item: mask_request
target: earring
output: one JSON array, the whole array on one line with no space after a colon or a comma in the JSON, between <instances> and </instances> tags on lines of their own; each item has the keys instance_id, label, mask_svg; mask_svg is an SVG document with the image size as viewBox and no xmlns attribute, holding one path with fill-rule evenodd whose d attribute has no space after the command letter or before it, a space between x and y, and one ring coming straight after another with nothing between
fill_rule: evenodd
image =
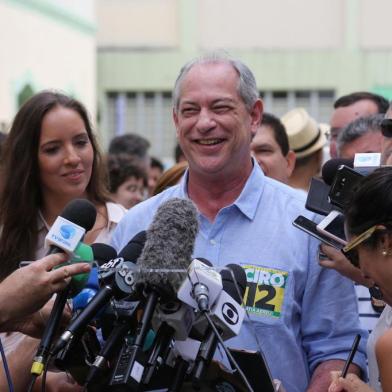
<instances>
[{"instance_id":1,"label":"earring","mask_svg":"<svg viewBox=\"0 0 392 392\"><path fill-rule=\"evenodd\" d=\"M385 250L381 250L383 251L381 252L383 256L386 256L390 253L388 251L384 249Z\"/></svg>"}]
</instances>

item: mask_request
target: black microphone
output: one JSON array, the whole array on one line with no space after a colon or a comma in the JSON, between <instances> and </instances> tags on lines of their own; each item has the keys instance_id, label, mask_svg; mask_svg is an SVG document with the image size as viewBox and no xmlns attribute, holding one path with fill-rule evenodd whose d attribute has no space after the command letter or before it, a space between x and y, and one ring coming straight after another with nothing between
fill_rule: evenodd
<instances>
[{"instance_id":1,"label":"black microphone","mask_svg":"<svg viewBox=\"0 0 392 392\"><path fill-rule=\"evenodd\" d=\"M211 311L212 320L210 319L208 314L205 314L209 323L212 321L217 328L221 337L225 340L233 336L238 335L243 320L244 312L243 308L241 307L242 299L245 293L246 285L246 274L242 267L234 264L228 264L225 270L221 270L223 288L221 295ZM198 388L207 368L209 365L215 352L219 339L216 335L216 330L210 325L204 334L205 338L202 342L196 359L192 374L193 385Z\"/></svg>"},{"instance_id":2,"label":"black microphone","mask_svg":"<svg viewBox=\"0 0 392 392\"><path fill-rule=\"evenodd\" d=\"M354 166L354 161L355 160L351 159L335 158L337 159L331 159L324 163L322 167L322 177L324 181L327 185L332 185L338 170L341 166L347 166L351 168L355 167Z\"/></svg>"},{"instance_id":3,"label":"black microphone","mask_svg":"<svg viewBox=\"0 0 392 392\"><path fill-rule=\"evenodd\" d=\"M173 198L163 203L157 210L147 232L147 239L141 256L138 261L138 265L141 270L138 283L145 297L145 302L142 316L139 321L133 345L124 345L109 385L124 385L130 387L139 385L141 378L136 380L133 376L136 370L134 366L139 367L144 361L142 357L142 348L147 333L150 327L153 314L159 299L163 302L168 302L176 299L176 293L186 274L177 270L186 270L190 263L194 247L195 240L198 228L197 210L193 203L186 199Z\"/></svg>"},{"instance_id":4,"label":"black microphone","mask_svg":"<svg viewBox=\"0 0 392 392\"><path fill-rule=\"evenodd\" d=\"M63 246L68 250L72 248L75 249L79 241L83 238L84 234L83 230L88 232L93 227L96 219L96 208L92 203L84 199L76 199L67 204L60 216L64 221L58 218L53 226L55 226L57 222L60 235L56 236L56 228L50 230L47 237L52 233L52 239L49 238L50 246L48 254L64 252ZM57 294L54 305L44 331L42 338L32 365L31 373L38 376L42 374L52 340L55 333L58 327L70 289L70 285L65 289ZM83 234L77 240L76 236L78 231ZM75 240L72 245L68 240L73 240L73 236Z\"/></svg>"},{"instance_id":5,"label":"black microphone","mask_svg":"<svg viewBox=\"0 0 392 392\"><path fill-rule=\"evenodd\" d=\"M130 278L132 271L129 266L132 266L138 259L142 250L142 240L145 234L143 232L137 234L120 253L120 257L114 259L102 265L98 275L101 283L102 281L102 287L85 308L71 323L56 343L51 354L55 354L63 348L75 335L79 334L103 307L114 297L120 299L128 295L135 290L133 286L130 282ZM124 259L121 255L126 256L129 260L125 276L123 267ZM121 286L117 283L120 282ZM122 290L123 287L126 291ZM134 281L132 276L132 282Z\"/></svg>"},{"instance_id":6,"label":"black microphone","mask_svg":"<svg viewBox=\"0 0 392 392\"><path fill-rule=\"evenodd\" d=\"M98 266L101 266L108 261L117 257L117 253L115 249L111 246L107 244L101 243L94 243L90 245L93 251L94 259L97 262Z\"/></svg>"},{"instance_id":7,"label":"black microphone","mask_svg":"<svg viewBox=\"0 0 392 392\"><path fill-rule=\"evenodd\" d=\"M92 328L85 331L78 339L74 339L67 344L56 356L54 362L55 366L61 370L67 371L71 373L76 381L80 381L84 373L86 373L86 363L90 363L94 360L96 355L100 348L100 345ZM99 290L97 268L93 268L90 273L87 284L72 300L72 304L73 314L71 322L83 311L91 300ZM100 243L96 243L91 246L93 253L93 258L98 264L102 264L117 256L116 251L109 245Z\"/></svg>"}]
</instances>

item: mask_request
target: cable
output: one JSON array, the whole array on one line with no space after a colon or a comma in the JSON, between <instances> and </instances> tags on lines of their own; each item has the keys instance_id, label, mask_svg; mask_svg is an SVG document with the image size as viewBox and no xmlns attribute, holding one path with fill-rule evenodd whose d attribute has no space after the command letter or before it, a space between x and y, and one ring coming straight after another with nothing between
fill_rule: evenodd
<instances>
[{"instance_id":1,"label":"cable","mask_svg":"<svg viewBox=\"0 0 392 392\"><path fill-rule=\"evenodd\" d=\"M30 383L27 390L28 392L32 392L37 378L38 376L34 374L33 374L31 378Z\"/></svg>"},{"instance_id":2,"label":"cable","mask_svg":"<svg viewBox=\"0 0 392 392\"><path fill-rule=\"evenodd\" d=\"M223 340L218 331L214 323L211 318L207 312L203 312L203 313L207 320L210 326L217 338L219 342L226 354L229 360L234 367L238 372L246 386L248 390L248 391L253 392L253 389L249 383L245 375L242 371L232 355L225 345Z\"/></svg>"},{"instance_id":3,"label":"cable","mask_svg":"<svg viewBox=\"0 0 392 392\"><path fill-rule=\"evenodd\" d=\"M45 392L46 390L46 381L48 369L48 367L51 357L53 357L49 353L46 361L44 365L44 370L42 374L41 392Z\"/></svg>"},{"instance_id":4,"label":"cable","mask_svg":"<svg viewBox=\"0 0 392 392\"><path fill-rule=\"evenodd\" d=\"M0 350L4 369L7 380L8 386L10 392L14 392L14 388L8 365L5 354L1 339L0 340Z\"/></svg>"}]
</instances>

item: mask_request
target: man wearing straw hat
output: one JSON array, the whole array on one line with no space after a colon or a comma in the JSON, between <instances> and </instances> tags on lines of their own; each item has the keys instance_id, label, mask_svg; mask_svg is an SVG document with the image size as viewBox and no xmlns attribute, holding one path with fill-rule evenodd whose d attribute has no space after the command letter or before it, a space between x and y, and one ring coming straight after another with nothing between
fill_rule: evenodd
<instances>
[{"instance_id":1,"label":"man wearing straw hat","mask_svg":"<svg viewBox=\"0 0 392 392\"><path fill-rule=\"evenodd\" d=\"M301 108L297 108L290 111L283 116L281 120L285 127L288 135L290 148L296 153L296 161L294 169L289 179L289 186L307 191L310 184L311 178L319 174L323 160L323 148L327 143L327 139L325 135L325 128L321 126L311 117L305 109Z\"/></svg>"}]
</instances>

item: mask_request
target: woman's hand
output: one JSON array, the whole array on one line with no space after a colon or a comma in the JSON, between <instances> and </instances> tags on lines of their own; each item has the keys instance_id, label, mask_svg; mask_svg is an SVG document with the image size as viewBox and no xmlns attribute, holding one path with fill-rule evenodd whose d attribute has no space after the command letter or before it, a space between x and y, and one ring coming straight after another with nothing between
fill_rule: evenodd
<instances>
[{"instance_id":1,"label":"woman's hand","mask_svg":"<svg viewBox=\"0 0 392 392\"><path fill-rule=\"evenodd\" d=\"M341 378L341 371L335 371L331 372L332 382L329 387L328 392L376 392L362 381L360 379L357 375L351 373L347 374L346 378Z\"/></svg>"},{"instance_id":2,"label":"woman's hand","mask_svg":"<svg viewBox=\"0 0 392 392\"><path fill-rule=\"evenodd\" d=\"M355 267L351 263L340 250L328 245L322 244L319 249L329 258L327 259L320 259L319 264L323 267L336 270L338 272L342 275L352 280L357 283L367 287L371 287L375 284L372 280L364 278L362 274L360 269Z\"/></svg>"},{"instance_id":3,"label":"woman's hand","mask_svg":"<svg viewBox=\"0 0 392 392\"><path fill-rule=\"evenodd\" d=\"M20 319L15 321L12 326L13 331L17 331L29 336L40 339L51 313L54 303L54 299L51 299L45 304L43 308L29 316ZM61 329L67 326L71 318L72 314L71 309L66 306L63 311L59 327Z\"/></svg>"},{"instance_id":4,"label":"woman's hand","mask_svg":"<svg viewBox=\"0 0 392 392\"><path fill-rule=\"evenodd\" d=\"M91 266L86 263L81 263L67 264L56 269L52 269L67 260L69 256L62 254L53 254L15 271L0 283L0 331L10 331L15 330L13 326L15 322L39 310L50 298L55 293L64 289L70 283L71 277L77 274L91 271Z\"/></svg>"}]
</instances>

